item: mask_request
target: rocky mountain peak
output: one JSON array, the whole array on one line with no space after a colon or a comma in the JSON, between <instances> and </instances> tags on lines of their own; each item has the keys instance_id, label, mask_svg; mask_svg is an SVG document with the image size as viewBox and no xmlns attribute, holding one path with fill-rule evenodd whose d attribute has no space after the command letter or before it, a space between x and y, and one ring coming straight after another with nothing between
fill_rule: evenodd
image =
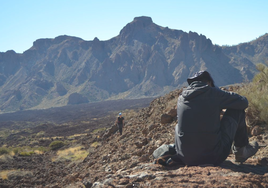
<instances>
[{"instance_id":1,"label":"rocky mountain peak","mask_svg":"<svg viewBox=\"0 0 268 188\"><path fill-rule=\"evenodd\" d=\"M149 26L153 23L151 18L150 17L142 16L140 17L135 17L133 21L129 23L120 31L120 35L124 37L124 36L128 36L132 34L132 35L138 31L139 31Z\"/></svg>"},{"instance_id":2,"label":"rocky mountain peak","mask_svg":"<svg viewBox=\"0 0 268 188\"><path fill-rule=\"evenodd\" d=\"M150 17L142 16L140 17L135 17L133 21L135 24L135 22L139 24L142 24L144 27L150 25L152 22L153 24L152 18Z\"/></svg>"},{"instance_id":3,"label":"rocky mountain peak","mask_svg":"<svg viewBox=\"0 0 268 188\"><path fill-rule=\"evenodd\" d=\"M66 41L72 41L83 40L80 38L66 35L62 35L60 36L59 36L53 39L53 43L54 43L58 44L63 42Z\"/></svg>"},{"instance_id":4,"label":"rocky mountain peak","mask_svg":"<svg viewBox=\"0 0 268 188\"><path fill-rule=\"evenodd\" d=\"M47 39L39 39L33 42L33 47L31 48L38 50L38 51L42 51L48 48L51 44L51 39L45 38Z\"/></svg>"},{"instance_id":5,"label":"rocky mountain peak","mask_svg":"<svg viewBox=\"0 0 268 188\"><path fill-rule=\"evenodd\" d=\"M13 50L9 50L5 52L7 53L5 54L10 55L16 55L16 52Z\"/></svg>"},{"instance_id":6,"label":"rocky mountain peak","mask_svg":"<svg viewBox=\"0 0 268 188\"><path fill-rule=\"evenodd\" d=\"M100 41L96 36L93 41L93 43L96 42L96 43Z\"/></svg>"},{"instance_id":7,"label":"rocky mountain peak","mask_svg":"<svg viewBox=\"0 0 268 188\"><path fill-rule=\"evenodd\" d=\"M44 51L50 47L52 46L50 45L61 44L62 42L69 41L75 41L82 40L81 38L69 36L67 35L62 35L57 37L56 37L52 39L50 38L44 38L36 40L33 44L32 50L33 49L35 49L39 51Z\"/></svg>"}]
</instances>

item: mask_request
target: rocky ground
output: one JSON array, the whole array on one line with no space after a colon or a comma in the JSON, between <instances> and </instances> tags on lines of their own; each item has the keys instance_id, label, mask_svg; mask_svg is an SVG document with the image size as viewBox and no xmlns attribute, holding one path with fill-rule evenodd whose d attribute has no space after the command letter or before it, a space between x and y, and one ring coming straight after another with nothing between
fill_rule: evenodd
<instances>
[{"instance_id":1,"label":"rocky ground","mask_svg":"<svg viewBox=\"0 0 268 188\"><path fill-rule=\"evenodd\" d=\"M78 138L71 145L81 145L90 153L84 160L75 162L68 160L53 161L57 151L49 151L39 155L32 155L27 157L17 156L5 156L0 158L0 171L16 169L22 169L19 171L9 171L6 179L0 179L0 187L33 187L42 188L49 187L53 188L64 187L70 188L81 187L122 187L126 188L135 187L268 187L268 134L267 125L262 124L249 126L249 131L250 141L257 140L261 147L255 156L249 159L243 164L234 163L234 157L231 153L225 162L221 165L216 167L211 165L195 166L187 166L177 165L170 167L164 166L157 164L153 164L154 160L152 154L154 150L163 144L170 144L174 142L174 127L176 124L176 106L177 98L182 90L176 90L163 97L158 98L152 101L149 107L141 109L135 116L126 120L126 124L123 130L122 136L117 132L114 134L116 127L111 127L103 131L85 135ZM93 148L91 143L99 143ZM72 147L70 144L61 149Z\"/></svg>"}]
</instances>

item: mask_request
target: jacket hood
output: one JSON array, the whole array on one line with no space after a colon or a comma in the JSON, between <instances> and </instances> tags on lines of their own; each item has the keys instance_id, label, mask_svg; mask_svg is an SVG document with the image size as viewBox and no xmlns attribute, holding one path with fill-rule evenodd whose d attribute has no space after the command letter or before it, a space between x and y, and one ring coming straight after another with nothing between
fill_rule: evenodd
<instances>
[{"instance_id":1,"label":"jacket hood","mask_svg":"<svg viewBox=\"0 0 268 188\"><path fill-rule=\"evenodd\" d=\"M206 85L208 84L200 81L195 81L191 83L188 87L184 89L182 93L182 97L188 100L190 100L190 99L207 91L208 89L209 91L210 86Z\"/></svg>"}]
</instances>

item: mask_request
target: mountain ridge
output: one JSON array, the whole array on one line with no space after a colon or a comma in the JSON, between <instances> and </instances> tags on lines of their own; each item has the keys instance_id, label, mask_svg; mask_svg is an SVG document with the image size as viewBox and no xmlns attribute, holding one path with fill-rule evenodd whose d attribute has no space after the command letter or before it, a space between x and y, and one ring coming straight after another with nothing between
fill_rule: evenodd
<instances>
[{"instance_id":1,"label":"mountain ridge","mask_svg":"<svg viewBox=\"0 0 268 188\"><path fill-rule=\"evenodd\" d=\"M18 54L11 50L0 54L0 111L7 112L29 109L40 109L80 103L101 101L109 99L152 97L163 95L186 84L186 78L201 69L209 70L218 86L238 83L252 79L255 72L255 64L262 58L267 57L266 47L258 59L257 44L251 41L246 49L238 46L224 47L213 45L211 40L194 32L187 33L181 30L176 30L159 26L149 17L136 17L122 29L118 35L106 41L101 41L96 37L91 41L86 41L80 38L64 35L59 36L53 39L39 39L33 42L33 46L22 54ZM262 37L263 46L267 46L268 37ZM246 54L248 48L254 51L250 54Z\"/></svg>"}]
</instances>

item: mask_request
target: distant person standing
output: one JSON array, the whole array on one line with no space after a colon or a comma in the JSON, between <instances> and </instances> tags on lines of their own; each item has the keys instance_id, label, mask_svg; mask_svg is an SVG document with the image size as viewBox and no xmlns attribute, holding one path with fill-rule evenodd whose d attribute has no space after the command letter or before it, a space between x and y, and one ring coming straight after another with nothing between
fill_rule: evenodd
<instances>
[{"instance_id":1,"label":"distant person standing","mask_svg":"<svg viewBox=\"0 0 268 188\"><path fill-rule=\"evenodd\" d=\"M117 118L115 123L117 124L120 134L121 135L122 135L122 131L124 123L124 117L123 117L121 112L120 112L118 117Z\"/></svg>"}]
</instances>

